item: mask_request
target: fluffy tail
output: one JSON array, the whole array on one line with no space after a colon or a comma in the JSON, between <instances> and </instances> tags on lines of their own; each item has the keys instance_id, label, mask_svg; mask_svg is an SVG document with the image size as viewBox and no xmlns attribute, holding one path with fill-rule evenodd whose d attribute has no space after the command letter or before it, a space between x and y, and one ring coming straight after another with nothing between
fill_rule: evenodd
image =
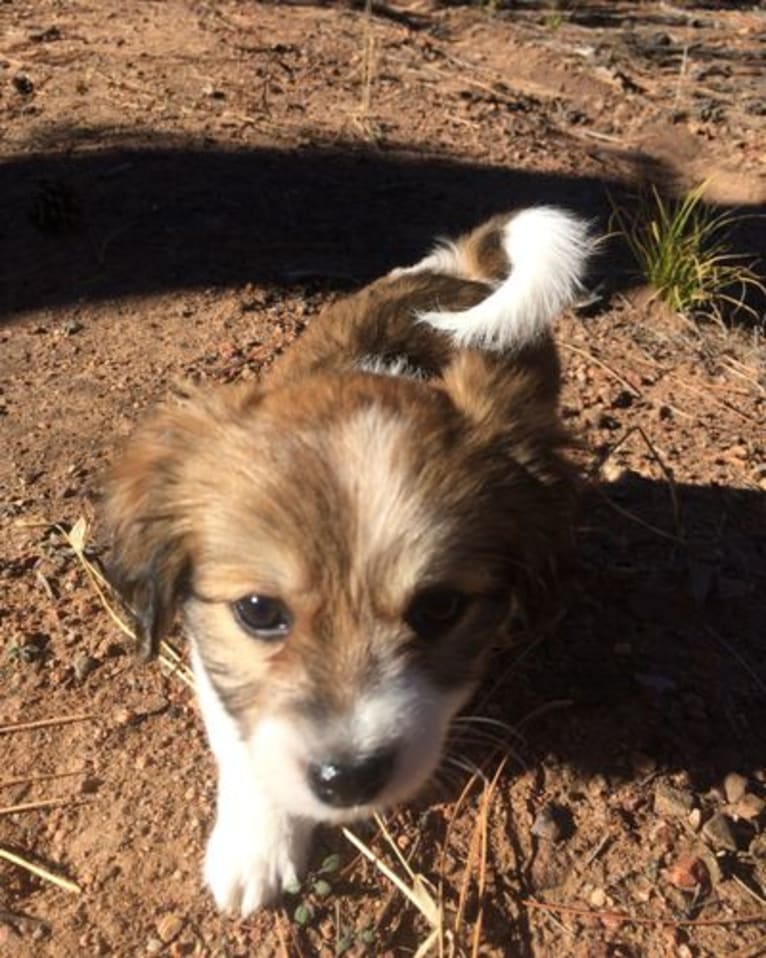
<instances>
[{"instance_id":1,"label":"fluffy tail","mask_svg":"<svg viewBox=\"0 0 766 958\"><path fill-rule=\"evenodd\" d=\"M597 245L586 221L562 209L542 206L525 209L509 217L496 218L455 243L442 246L411 270L432 270L497 284L495 290L476 306L461 312L431 311L419 314L418 319L450 334L459 345L498 351L516 350L533 341L545 332L558 314L576 302L584 293L583 280L588 260Z\"/></svg>"}]
</instances>

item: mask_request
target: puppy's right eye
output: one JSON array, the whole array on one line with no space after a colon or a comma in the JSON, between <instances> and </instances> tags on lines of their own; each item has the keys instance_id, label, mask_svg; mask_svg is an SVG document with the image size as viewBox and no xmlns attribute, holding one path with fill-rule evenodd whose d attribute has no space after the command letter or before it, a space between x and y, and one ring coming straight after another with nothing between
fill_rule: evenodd
<instances>
[{"instance_id":1,"label":"puppy's right eye","mask_svg":"<svg viewBox=\"0 0 766 958\"><path fill-rule=\"evenodd\" d=\"M255 637L266 640L276 640L286 637L290 630L292 623L292 618L288 609L280 600L267 596L249 595L233 603L232 610L235 618L244 630Z\"/></svg>"},{"instance_id":2,"label":"puppy's right eye","mask_svg":"<svg viewBox=\"0 0 766 958\"><path fill-rule=\"evenodd\" d=\"M413 599L404 619L416 633L423 638L430 639L437 638L448 631L461 619L470 599L461 592L450 588L436 587L422 592Z\"/></svg>"}]
</instances>

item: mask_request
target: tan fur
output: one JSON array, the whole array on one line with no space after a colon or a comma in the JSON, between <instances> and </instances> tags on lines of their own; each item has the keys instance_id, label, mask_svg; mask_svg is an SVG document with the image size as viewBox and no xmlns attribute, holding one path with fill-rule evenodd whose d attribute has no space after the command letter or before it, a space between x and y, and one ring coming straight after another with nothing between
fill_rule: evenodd
<instances>
[{"instance_id":1,"label":"tan fur","mask_svg":"<svg viewBox=\"0 0 766 958\"><path fill-rule=\"evenodd\" d=\"M448 336L412 320L416 312L435 308L464 309L479 302L506 268L497 237L503 216L460 242L474 280L425 272L382 279L327 310L277 364L264 385L217 389L165 410L138 431L113 472L106 498L106 517L113 538L115 577L135 612L145 649L150 652L171 624L175 607L181 604L215 686L244 729L255 724L263 695L289 708L339 709L381 663L403 657L414 659L445 688L478 674L511 602L524 602L567 536L572 502L571 472L560 452L567 442L556 413L560 371L554 345L548 337L510 357L455 348ZM407 608L421 589L445 583L476 598L470 616L448 639L430 646L416 638L405 622ZM231 614L230 604L251 593L283 598L294 616L293 630L285 642L259 643L244 633ZM422 380L359 373L355 367L367 355L404 357L426 377Z\"/></svg>"}]
</instances>

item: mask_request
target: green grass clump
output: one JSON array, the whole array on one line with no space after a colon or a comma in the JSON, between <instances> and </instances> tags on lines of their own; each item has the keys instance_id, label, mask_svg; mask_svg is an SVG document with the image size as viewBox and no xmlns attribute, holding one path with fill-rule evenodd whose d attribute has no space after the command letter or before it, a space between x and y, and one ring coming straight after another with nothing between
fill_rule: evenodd
<instances>
[{"instance_id":1,"label":"green grass clump","mask_svg":"<svg viewBox=\"0 0 766 958\"><path fill-rule=\"evenodd\" d=\"M755 316L755 312L746 302L747 294L754 289L766 292L757 273L742 261L745 257L732 252L728 239L731 228L743 218L732 211L716 212L703 202L703 194L707 184L703 183L677 200L665 200L654 186L633 214L613 205L616 227L624 237L644 278L655 288L658 296L674 310L688 317L707 315L720 320L724 311L742 309Z\"/></svg>"}]
</instances>

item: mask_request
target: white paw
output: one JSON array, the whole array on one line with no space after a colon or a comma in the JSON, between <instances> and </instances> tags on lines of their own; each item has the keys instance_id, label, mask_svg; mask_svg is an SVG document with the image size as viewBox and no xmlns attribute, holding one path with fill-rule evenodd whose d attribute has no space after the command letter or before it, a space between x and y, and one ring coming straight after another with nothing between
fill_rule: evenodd
<instances>
[{"instance_id":1,"label":"white paw","mask_svg":"<svg viewBox=\"0 0 766 958\"><path fill-rule=\"evenodd\" d=\"M309 832L307 828L286 818L260 820L254 815L242 828L239 822L217 821L208 843L204 868L204 879L221 911L239 913L244 916L278 898L283 889L297 884L304 867L308 849Z\"/></svg>"}]
</instances>

